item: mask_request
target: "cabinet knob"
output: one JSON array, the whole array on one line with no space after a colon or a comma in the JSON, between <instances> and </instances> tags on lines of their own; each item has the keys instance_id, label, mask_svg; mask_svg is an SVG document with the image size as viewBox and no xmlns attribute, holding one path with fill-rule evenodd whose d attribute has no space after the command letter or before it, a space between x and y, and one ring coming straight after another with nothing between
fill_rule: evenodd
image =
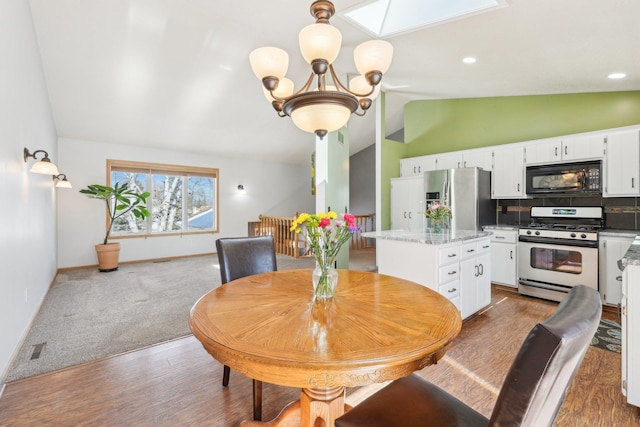
<instances>
[{"instance_id":1,"label":"cabinet knob","mask_svg":"<svg viewBox=\"0 0 640 427\"><path fill-rule=\"evenodd\" d=\"M453 257L454 257L457 255L454 253L446 255L450 258Z\"/></svg>"},{"instance_id":2,"label":"cabinet knob","mask_svg":"<svg viewBox=\"0 0 640 427\"><path fill-rule=\"evenodd\" d=\"M457 288L452 288L447 291L450 293L452 293L457 291Z\"/></svg>"},{"instance_id":3,"label":"cabinet knob","mask_svg":"<svg viewBox=\"0 0 640 427\"><path fill-rule=\"evenodd\" d=\"M616 279L616 281L622 281L622 276L617 276Z\"/></svg>"},{"instance_id":4,"label":"cabinet knob","mask_svg":"<svg viewBox=\"0 0 640 427\"><path fill-rule=\"evenodd\" d=\"M450 271L449 270L448 275L453 275L457 273L457 271L453 270L455 271Z\"/></svg>"}]
</instances>

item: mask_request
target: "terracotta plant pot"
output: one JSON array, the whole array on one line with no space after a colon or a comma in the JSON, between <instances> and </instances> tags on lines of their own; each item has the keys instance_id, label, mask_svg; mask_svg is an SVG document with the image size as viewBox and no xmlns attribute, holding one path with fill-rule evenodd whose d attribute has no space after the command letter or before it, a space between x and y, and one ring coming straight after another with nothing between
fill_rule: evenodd
<instances>
[{"instance_id":1,"label":"terracotta plant pot","mask_svg":"<svg viewBox=\"0 0 640 427\"><path fill-rule=\"evenodd\" d=\"M119 256L120 248L120 242L114 242L116 243L99 244L95 245L96 252L98 257L98 261L99 271L103 272L107 272L114 271L118 269Z\"/></svg>"}]
</instances>

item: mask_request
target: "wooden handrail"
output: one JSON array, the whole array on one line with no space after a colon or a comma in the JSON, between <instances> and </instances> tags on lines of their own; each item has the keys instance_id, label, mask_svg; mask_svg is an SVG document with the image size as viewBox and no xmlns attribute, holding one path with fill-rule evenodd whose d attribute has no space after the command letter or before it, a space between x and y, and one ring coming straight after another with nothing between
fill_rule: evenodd
<instances>
[{"instance_id":1,"label":"wooden handrail","mask_svg":"<svg viewBox=\"0 0 640 427\"><path fill-rule=\"evenodd\" d=\"M303 237L290 229L293 222L298 216L298 212L294 217L283 217L259 215L259 221L248 222L248 236L270 235L274 237L276 253L297 258L307 255L308 249L305 241ZM358 229L362 232L373 230L373 214L355 215ZM358 233L353 235L350 240L350 249L363 249L368 247L367 240Z\"/></svg>"}]
</instances>

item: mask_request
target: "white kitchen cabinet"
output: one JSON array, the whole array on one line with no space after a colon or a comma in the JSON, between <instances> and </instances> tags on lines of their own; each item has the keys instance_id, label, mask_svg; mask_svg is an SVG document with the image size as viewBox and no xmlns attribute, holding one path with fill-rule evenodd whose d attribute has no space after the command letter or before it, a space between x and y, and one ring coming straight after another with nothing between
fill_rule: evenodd
<instances>
[{"instance_id":1,"label":"white kitchen cabinet","mask_svg":"<svg viewBox=\"0 0 640 427\"><path fill-rule=\"evenodd\" d=\"M437 170L449 169L458 168L462 167L463 159L462 152L458 151L456 152L446 153L437 155L436 166Z\"/></svg>"},{"instance_id":2,"label":"white kitchen cabinet","mask_svg":"<svg viewBox=\"0 0 640 427\"><path fill-rule=\"evenodd\" d=\"M640 406L640 359L637 357L640 352L640 285L640 265L628 265L623 272L623 292L621 305L622 321L622 346L621 350L622 368L622 394L625 396L628 403L636 406Z\"/></svg>"},{"instance_id":3,"label":"white kitchen cabinet","mask_svg":"<svg viewBox=\"0 0 640 427\"><path fill-rule=\"evenodd\" d=\"M424 180L422 176L418 177L395 178L391 179L391 195L390 199L391 205L391 229L401 229L409 231L423 231L424 214L419 213L425 211L426 197L424 191Z\"/></svg>"},{"instance_id":4,"label":"white kitchen cabinet","mask_svg":"<svg viewBox=\"0 0 640 427\"><path fill-rule=\"evenodd\" d=\"M600 159L604 158L604 148L605 134L592 134L590 135L579 135L562 137L562 153L561 151L562 161L582 161Z\"/></svg>"},{"instance_id":5,"label":"white kitchen cabinet","mask_svg":"<svg viewBox=\"0 0 640 427\"><path fill-rule=\"evenodd\" d=\"M599 288L604 304L616 306L621 303L622 293L622 273L618 266L618 261L622 258L629 248L635 237L635 234L623 236L604 236L600 232L599 241Z\"/></svg>"},{"instance_id":6,"label":"white kitchen cabinet","mask_svg":"<svg viewBox=\"0 0 640 427\"><path fill-rule=\"evenodd\" d=\"M493 167L491 184L492 188L492 199L510 199L525 198L524 171L525 171L524 162L524 146L519 145L512 147L501 148L493 150Z\"/></svg>"},{"instance_id":7,"label":"white kitchen cabinet","mask_svg":"<svg viewBox=\"0 0 640 427\"><path fill-rule=\"evenodd\" d=\"M607 136L605 145L606 149L604 172L605 181L604 186L603 197L640 196L640 131L636 130L622 132L612 133Z\"/></svg>"},{"instance_id":8,"label":"white kitchen cabinet","mask_svg":"<svg viewBox=\"0 0 640 427\"><path fill-rule=\"evenodd\" d=\"M436 169L436 156L432 155L427 156L422 156L409 158L405 158L400 160L400 169L401 177L419 176L423 176L424 172Z\"/></svg>"},{"instance_id":9,"label":"white kitchen cabinet","mask_svg":"<svg viewBox=\"0 0 640 427\"><path fill-rule=\"evenodd\" d=\"M463 160L462 167L478 167L484 170L491 171L493 163L493 151L491 147L486 148L470 150L465 150L463 153Z\"/></svg>"},{"instance_id":10,"label":"white kitchen cabinet","mask_svg":"<svg viewBox=\"0 0 640 427\"><path fill-rule=\"evenodd\" d=\"M491 300L491 296L490 292L491 286L491 247L489 238L485 238L480 240L465 242L461 245L460 254L461 259L460 262L460 309L462 318L468 317L482 308L490 304Z\"/></svg>"},{"instance_id":11,"label":"white kitchen cabinet","mask_svg":"<svg viewBox=\"0 0 640 427\"><path fill-rule=\"evenodd\" d=\"M376 251L378 272L416 282L440 293L451 301L460 311L463 319L473 314L482 308L490 304L491 296L490 269L491 246L488 236L483 238L442 244L428 244L390 239L378 238L376 242ZM460 262L464 252L464 261ZM465 274L463 268L469 269Z\"/></svg>"},{"instance_id":12,"label":"white kitchen cabinet","mask_svg":"<svg viewBox=\"0 0 640 427\"><path fill-rule=\"evenodd\" d=\"M472 167L478 167L482 169L490 171L492 167L492 150L490 148L482 149L466 150L436 155L436 166L438 170L445 169Z\"/></svg>"},{"instance_id":13,"label":"white kitchen cabinet","mask_svg":"<svg viewBox=\"0 0 640 427\"><path fill-rule=\"evenodd\" d=\"M491 282L515 288L518 288L517 263L517 246L518 230L505 230L491 229L492 234L491 239Z\"/></svg>"},{"instance_id":14,"label":"white kitchen cabinet","mask_svg":"<svg viewBox=\"0 0 640 427\"><path fill-rule=\"evenodd\" d=\"M553 138L527 143L526 152L526 165L544 164L560 162L566 162L583 161L597 159L602 159L604 155L604 134L595 134L591 135L579 135Z\"/></svg>"}]
</instances>

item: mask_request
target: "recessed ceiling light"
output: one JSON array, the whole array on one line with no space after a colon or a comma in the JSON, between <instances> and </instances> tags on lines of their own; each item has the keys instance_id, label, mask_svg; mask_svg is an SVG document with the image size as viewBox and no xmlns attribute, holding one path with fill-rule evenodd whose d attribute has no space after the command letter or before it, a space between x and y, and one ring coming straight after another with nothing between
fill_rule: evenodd
<instances>
[{"instance_id":1,"label":"recessed ceiling light","mask_svg":"<svg viewBox=\"0 0 640 427\"><path fill-rule=\"evenodd\" d=\"M466 57L462 59L463 62L467 64L471 64L476 62L476 58L474 57Z\"/></svg>"},{"instance_id":2,"label":"recessed ceiling light","mask_svg":"<svg viewBox=\"0 0 640 427\"><path fill-rule=\"evenodd\" d=\"M610 79L621 79L626 77L626 74L624 73L612 73L608 75L609 80Z\"/></svg>"}]
</instances>

